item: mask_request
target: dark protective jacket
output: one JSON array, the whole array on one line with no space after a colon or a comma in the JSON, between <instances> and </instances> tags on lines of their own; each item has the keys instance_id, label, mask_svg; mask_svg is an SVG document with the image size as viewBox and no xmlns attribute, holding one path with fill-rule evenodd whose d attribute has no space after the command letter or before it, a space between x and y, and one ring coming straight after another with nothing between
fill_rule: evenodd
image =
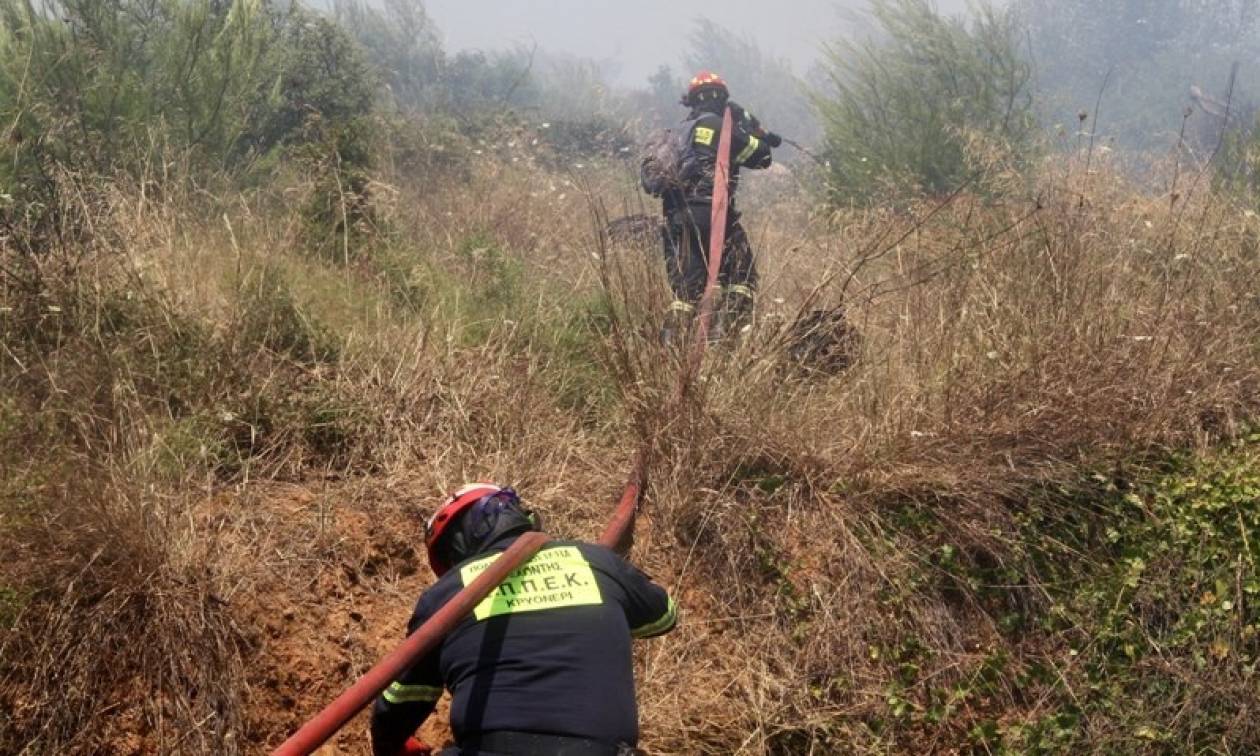
<instances>
[{"instance_id":1,"label":"dark protective jacket","mask_svg":"<svg viewBox=\"0 0 1260 756\"><path fill-rule=\"evenodd\" d=\"M676 608L668 593L627 562L603 546L572 541L550 541L525 565L515 571L431 653L391 685L376 702L371 722L374 755L393 756L434 708L444 687L452 692L451 726L458 742L492 731L532 732L590 739L611 745L637 743L638 729L630 641L666 633L676 625ZM407 628L411 634L516 540L512 535L493 544L487 551L451 569L420 597Z\"/></svg>"},{"instance_id":2,"label":"dark protective jacket","mask_svg":"<svg viewBox=\"0 0 1260 756\"><path fill-rule=\"evenodd\" d=\"M680 191L667 193L664 198L664 209L667 215L685 205L691 206L693 215L712 206L717 155L723 120L722 112L694 111L680 128L679 133L684 139L679 176ZM741 168L762 169L769 167L772 162L771 146L765 140L754 133L759 127L758 121L732 102L733 120L730 165L729 194L732 209Z\"/></svg>"}]
</instances>

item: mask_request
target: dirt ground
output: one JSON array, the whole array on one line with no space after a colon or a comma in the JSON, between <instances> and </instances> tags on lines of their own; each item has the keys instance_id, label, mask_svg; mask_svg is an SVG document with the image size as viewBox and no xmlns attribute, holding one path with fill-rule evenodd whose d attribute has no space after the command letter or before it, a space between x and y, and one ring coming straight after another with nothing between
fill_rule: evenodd
<instances>
[{"instance_id":1,"label":"dirt ground","mask_svg":"<svg viewBox=\"0 0 1260 756\"><path fill-rule=\"evenodd\" d=\"M236 495L224 494L207 501L197 514L201 527L250 536L223 539L224 547L241 549L239 554L225 554L225 563L245 566L229 597L236 620L248 635L252 650L246 673L249 685L246 737L252 750L272 749L351 684L401 640L414 602L433 579L424 560L421 521L412 508L405 481L359 481L352 483L270 484ZM359 714L319 754L370 754L367 713ZM422 738L439 747L450 740L444 700L438 713L423 727Z\"/></svg>"}]
</instances>

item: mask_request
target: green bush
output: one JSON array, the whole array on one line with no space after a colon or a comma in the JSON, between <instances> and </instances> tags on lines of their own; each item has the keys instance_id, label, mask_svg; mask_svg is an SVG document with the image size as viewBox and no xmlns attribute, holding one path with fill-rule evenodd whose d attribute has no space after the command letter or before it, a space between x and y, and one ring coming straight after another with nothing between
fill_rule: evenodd
<instances>
[{"instance_id":1,"label":"green bush","mask_svg":"<svg viewBox=\"0 0 1260 756\"><path fill-rule=\"evenodd\" d=\"M998 163L1018 162L1032 150L1035 132L1030 85L1031 69L1017 52L1018 30L1009 13L981 4L972 20L943 17L928 0L872 0L872 14L882 34L864 43L841 43L828 50L826 67L831 89L815 96L824 121L825 139L824 154L830 165L829 193L835 202L866 202L884 195L949 193L977 175L977 164L994 164L995 155L975 153L996 150Z\"/></svg>"},{"instance_id":2,"label":"green bush","mask_svg":"<svg viewBox=\"0 0 1260 756\"><path fill-rule=\"evenodd\" d=\"M377 235L380 224L369 189L378 140L373 137L379 125L372 114L380 80L361 49L341 26L321 16L295 9L295 20L283 29L276 55L280 75L270 101L268 124L259 131L263 142L285 144L309 179L309 191L300 209L302 242L312 253L345 262L363 252Z\"/></svg>"},{"instance_id":3,"label":"green bush","mask_svg":"<svg viewBox=\"0 0 1260 756\"><path fill-rule=\"evenodd\" d=\"M120 169L150 181L165 175L172 161L206 170L220 169L242 159L271 71L269 56L277 14L262 2L219 3L208 0L114 0L52 0L40 3L0 0L0 118L7 126L0 143L0 184L9 196L8 208L0 208L0 220L33 236L35 243L65 222L62 193L74 194L64 185L63 171L100 176Z\"/></svg>"},{"instance_id":4,"label":"green bush","mask_svg":"<svg viewBox=\"0 0 1260 756\"><path fill-rule=\"evenodd\" d=\"M1260 195L1260 118L1239 128L1232 129L1223 135L1220 148L1215 157L1212 177L1216 188L1234 195L1254 208Z\"/></svg>"},{"instance_id":5,"label":"green bush","mask_svg":"<svg viewBox=\"0 0 1260 756\"><path fill-rule=\"evenodd\" d=\"M12 629L25 603L25 598L14 588L0 586L0 631Z\"/></svg>"},{"instance_id":6,"label":"green bush","mask_svg":"<svg viewBox=\"0 0 1260 756\"><path fill-rule=\"evenodd\" d=\"M1260 741L1260 728L1240 726L1237 703L1253 691L1260 658L1260 460L1256 454L1259 433L1234 445L1203 456L1181 455L1155 467L1087 478L1066 499L1062 490L1032 497L1018 514L1024 560L996 564L942 557L937 564L952 580L973 589L1011 641L1021 642L1029 654L1003 678L1041 701L1036 717L989 723L974 734L994 753L1048 753L1082 749L1110 753L1169 751L1203 753L1230 742L1227 752L1250 752Z\"/></svg>"},{"instance_id":7,"label":"green bush","mask_svg":"<svg viewBox=\"0 0 1260 756\"><path fill-rule=\"evenodd\" d=\"M203 473L225 478L240 469L243 460L231 442L230 426L231 416L226 413L217 414L203 410L173 420L155 431L150 447L137 459L141 466L160 480L184 481Z\"/></svg>"},{"instance_id":8,"label":"green bush","mask_svg":"<svg viewBox=\"0 0 1260 756\"><path fill-rule=\"evenodd\" d=\"M95 177L122 173L155 187L171 179L201 179L212 172L243 170L296 144L330 145L343 174L366 168L370 162L363 117L372 111L379 84L354 42L331 21L297 5L254 0L226 3L215 0L51 0L39 3L0 0L0 121L5 124L0 144L0 222L15 240L32 239L32 247L65 224L65 197L79 196L64 184L66 173Z\"/></svg>"},{"instance_id":9,"label":"green bush","mask_svg":"<svg viewBox=\"0 0 1260 756\"><path fill-rule=\"evenodd\" d=\"M343 28L328 18L295 6L284 18L276 33L270 53L270 61L274 68L263 110L255 120L255 131L251 135L261 152L273 145L287 143L320 143L328 132L339 130L355 132L337 143L344 162L362 166L368 162L368 151L361 132L367 130L360 120L372 112L380 83L376 71L368 64L363 51Z\"/></svg>"},{"instance_id":10,"label":"green bush","mask_svg":"<svg viewBox=\"0 0 1260 756\"><path fill-rule=\"evenodd\" d=\"M169 139L187 149L198 149L212 161L222 160L251 128L252 105L259 96L261 82L272 76L268 59L277 14L264 2L219 3L208 0L113 0L51 0L39 3L5 0L0 5L0 108L13 126L10 141L16 151L44 152L67 163L102 169L123 165L141 170L152 156L155 139Z\"/></svg>"},{"instance_id":11,"label":"green bush","mask_svg":"<svg viewBox=\"0 0 1260 756\"><path fill-rule=\"evenodd\" d=\"M370 250L373 242L381 236L384 224L373 201L370 170L375 161L366 118L337 125L326 125L322 119L312 118L307 123L313 135L296 152L298 163L308 175L308 192L300 207L300 242L310 253L345 264Z\"/></svg>"},{"instance_id":12,"label":"green bush","mask_svg":"<svg viewBox=\"0 0 1260 756\"><path fill-rule=\"evenodd\" d=\"M614 408L620 397L616 379L608 365L598 358L607 352L604 342L611 334L614 315L612 302L604 293L577 297L562 297L555 313L537 327L534 341L553 357L548 367L554 376L549 382L561 406L579 413L588 419L604 416Z\"/></svg>"},{"instance_id":13,"label":"green bush","mask_svg":"<svg viewBox=\"0 0 1260 756\"><path fill-rule=\"evenodd\" d=\"M1224 738L1241 736L1235 721L1239 699L1255 689L1260 652L1260 468L1253 450L1259 433L1244 444L1206 458L1178 461L1168 472L1122 493L1101 535L1111 559L1089 580L1059 596L1064 616L1086 631L1072 642L1084 671L1082 702L1087 714L1108 712L1123 729L1104 734L1115 750L1138 750L1146 746L1178 747L1196 753L1217 747ZM1240 752L1260 745L1260 729L1252 728L1250 746L1239 740Z\"/></svg>"}]
</instances>

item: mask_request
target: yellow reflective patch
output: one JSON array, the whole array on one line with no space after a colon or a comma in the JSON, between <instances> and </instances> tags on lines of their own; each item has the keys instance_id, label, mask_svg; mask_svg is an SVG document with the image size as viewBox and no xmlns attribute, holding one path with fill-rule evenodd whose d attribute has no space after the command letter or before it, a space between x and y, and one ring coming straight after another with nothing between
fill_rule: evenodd
<instances>
[{"instance_id":1,"label":"yellow reflective patch","mask_svg":"<svg viewBox=\"0 0 1260 756\"><path fill-rule=\"evenodd\" d=\"M697 127L695 130L694 142L697 144L702 144L707 146L711 146L716 133L714 129L706 127Z\"/></svg>"},{"instance_id":2,"label":"yellow reflective patch","mask_svg":"<svg viewBox=\"0 0 1260 756\"><path fill-rule=\"evenodd\" d=\"M529 562L510 573L497 589L479 603L473 613L478 621L504 614L527 612L582 605L595 605L603 603L601 593L590 565L582 556L578 548L570 546L560 546L542 549ZM466 587L497 558L497 554L465 565L461 570L461 577Z\"/></svg>"},{"instance_id":3,"label":"yellow reflective patch","mask_svg":"<svg viewBox=\"0 0 1260 756\"><path fill-rule=\"evenodd\" d=\"M397 704L413 702L434 702L439 699L443 691L441 687L418 685L405 685L395 681L382 693L385 700L392 704Z\"/></svg>"},{"instance_id":4,"label":"yellow reflective patch","mask_svg":"<svg viewBox=\"0 0 1260 756\"><path fill-rule=\"evenodd\" d=\"M668 600L666 613L661 617L655 621L646 625L631 630L632 637L637 638L645 638L660 634L673 627L677 620L677 608L671 596Z\"/></svg>"},{"instance_id":5,"label":"yellow reflective patch","mask_svg":"<svg viewBox=\"0 0 1260 756\"><path fill-rule=\"evenodd\" d=\"M742 150L736 158L736 163L742 163L752 157L752 156L760 146L760 139L754 136L750 136L747 146Z\"/></svg>"}]
</instances>

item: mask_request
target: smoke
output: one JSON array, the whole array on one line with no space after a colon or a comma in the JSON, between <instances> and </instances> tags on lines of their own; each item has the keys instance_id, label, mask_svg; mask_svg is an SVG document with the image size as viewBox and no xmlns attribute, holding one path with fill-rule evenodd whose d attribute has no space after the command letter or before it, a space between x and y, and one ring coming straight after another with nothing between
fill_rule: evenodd
<instances>
[{"instance_id":1,"label":"smoke","mask_svg":"<svg viewBox=\"0 0 1260 756\"><path fill-rule=\"evenodd\" d=\"M662 64L678 68L686 57L689 35L697 18L708 18L739 35L752 39L765 54L788 61L796 73L803 76L820 57L821 45L852 28L855 19L866 6L865 0L727 0L719 4L689 0L496 0L427 0L426 9L443 33L448 51L467 49L496 50L522 45L595 60L616 85L641 87ZM966 0L941 0L936 4L943 12L954 13L966 10Z\"/></svg>"}]
</instances>

